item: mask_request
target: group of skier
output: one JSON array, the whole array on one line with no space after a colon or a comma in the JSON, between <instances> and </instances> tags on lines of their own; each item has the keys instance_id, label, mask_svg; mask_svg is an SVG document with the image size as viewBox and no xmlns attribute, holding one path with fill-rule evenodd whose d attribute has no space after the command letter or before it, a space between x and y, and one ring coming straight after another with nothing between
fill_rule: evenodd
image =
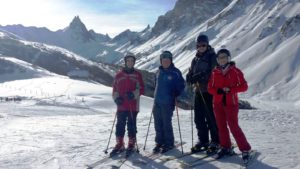
<instances>
[{"instance_id":1,"label":"group of skier","mask_svg":"<svg viewBox=\"0 0 300 169\"><path fill-rule=\"evenodd\" d=\"M155 83L153 114L156 134L155 139L156 144L153 149L153 153L164 153L174 148L174 137L172 123L172 118L176 103L176 99L182 92L187 84L194 91L194 122L196 126L198 138L197 144L191 148L191 153L205 151L209 154L215 154L215 158L219 159L227 155L233 155L234 153L230 137L229 128L236 141L238 147L242 154L242 159L248 159L251 151L251 147L246 138L238 123L238 97L237 93L246 91L248 86L243 74L230 59L231 57L230 51L226 49L221 49L216 53L209 43L208 36L201 34L197 37L196 54L191 63L191 66L186 76L186 83L184 79L180 70L176 68L173 62L173 54L169 51L163 51L160 55L160 66L156 74ZM137 115L139 111L139 98L145 92L143 79L141 73L137 71L134 67L136 59L133 54L127 54L124 59L125 64L124 68L117 73L113 83L113 99L117 106L116 144L110 155L114 155L124 151L130 153L134 151L136 147L136 135L137 131L136 122ZM124 139L126 123L128 132L128 144L125 150Z\"/></svg>"}]
</instances>

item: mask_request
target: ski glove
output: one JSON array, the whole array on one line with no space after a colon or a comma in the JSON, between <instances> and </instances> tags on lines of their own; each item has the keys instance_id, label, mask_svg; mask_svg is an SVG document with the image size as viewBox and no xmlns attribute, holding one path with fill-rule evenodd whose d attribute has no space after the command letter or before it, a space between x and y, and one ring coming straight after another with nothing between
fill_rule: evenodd
<instances>
[{"instance_id":1,"label":"ski glove","mask_svg":"<svg viewBox=\"0 0 300 169\"><path fill-rule=\"evenodd\" d=\"M219 95L225 94L225 91L223 89L219 88L217 90L217 94L221 94Z\"/></svg>"},{"instance_id":2,"label":"ski glove","mask_svg":"<svg viewBox=\"0 0 300 169\"><path fill-rule=\"evenodd\" d=\"M126 95L128 99L128 100L132 100L136 97L135 96L133 92L127 92Z\"/></svg>"},{"instance_id":3,"label":"ski glove","mask_svg":"<svg viewBox=\"0 0 300 169\"><path fill-rule=\"evenodd\" d=\"M119 105L123 104L124 100L122 97L118 97L114 100L117 105Z\"/></svg>"},{"instance_id":4,"label":"ski glove","mask_svg":"<svg viewBox=\"0 0 300 169\"><path fill-rule=\"evenodd\" d=\"M193 73L189 72L188 73L186 76L186 81L188 84L192 84L192 80L193 82L192 78L192 74Z\"/></svg>"}]
</instances>

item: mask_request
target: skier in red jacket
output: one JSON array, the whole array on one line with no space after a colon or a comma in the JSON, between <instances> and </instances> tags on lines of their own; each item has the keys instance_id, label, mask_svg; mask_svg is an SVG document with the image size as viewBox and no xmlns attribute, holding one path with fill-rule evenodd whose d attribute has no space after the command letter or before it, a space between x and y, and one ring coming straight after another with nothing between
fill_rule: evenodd
<instances>
[{"instance_id":1,"label":"skier in red jacket","mask_svg":"<svg viewBox=\"0 0 300 169\"><path fill-rule=\"evenodd\" d=\"M221 158L226 155L232 155L233 153L229 132L227 125L236 141L240 151L242 152L242 159L248 159L251 147L238 123L238 95L237 93L246 91L249 88L242 72L236 67L234 62L230 62L230 52L226 49L220 49L217 54L217 58L218 66L213 71L210 78L208 85L208 90L213 96L213 106L216 119L217 123L220 142L220 147L221 147L217 153L216 158Z\"/></svg>"},{"instance_id":2,"label":"skier in red jacket","mask_svg":"<svg viewBox=\"0 0 300 169\"><path fill-rule=\"evenodd\" d=\"M135 60L136 60L135 56L131 54L125 56L124 60L125 64L124 68L116 74L113 84L113 98L117 106L117 113L116 136L116 144L113 150L110 154L111 156L115 154L119 153L125 150L124 143L125 127L127 121L128 138L129 136L128 142L128 146L126 150L127 153L131 152L135 149L136 139L136 131L137 133L136 124L136 118L139 111L139 103L140 95L144 94L144 84L141 73L134 69Z\"/></svg>"}]
</instances>

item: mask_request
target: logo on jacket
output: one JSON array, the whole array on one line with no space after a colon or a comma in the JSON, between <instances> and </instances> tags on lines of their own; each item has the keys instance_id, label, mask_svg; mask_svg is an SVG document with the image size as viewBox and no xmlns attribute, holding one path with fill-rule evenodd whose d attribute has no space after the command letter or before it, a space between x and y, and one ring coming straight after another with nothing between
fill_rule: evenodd
<instances>
[{"instance_id":1,"label":"logo on jacket","mask_svg":"<svg viewBox=\"0 0 300 169\"><path fill-rule=\"evenodd\" d=\"M168 76L168 80L172 80L174 78L172 76Z\"/></svg>"}]
</instances>

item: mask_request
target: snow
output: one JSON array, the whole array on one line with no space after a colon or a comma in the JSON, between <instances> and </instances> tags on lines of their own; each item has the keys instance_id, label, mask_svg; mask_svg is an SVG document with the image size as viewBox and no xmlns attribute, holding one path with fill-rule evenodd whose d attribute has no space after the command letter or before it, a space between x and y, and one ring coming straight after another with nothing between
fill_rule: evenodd
<instances>
[{"instance_id":1,"label":"snow","mask_svg":"<svg viewBox=\"0 0 300 169\"><path fill-rule=\"evenodd\" d=\"M153 38L142 44L135 46L130 46L130 49L133 53L144 56L137 60L137 67L141 69L149 70L153 72L157 70L159 64L159 56L162 50L170 50L174 55L174 63L184 74L188 71L191 61L195 55L195 39L201 32L209 36L211 46L217 51L221 48L228 48L231 52L233 61L237 62L237 65L245 74L246 79L249 83L249 88L248 96L255 96L265 100L299 101L300 99L298 92L299 88L295 81L297 81L296 75L299 73L299 60L300 55L299 50L300 42L299 25L299 16L300 5L296 0L282 1L248 1L234 0L220 12L214 16L194 27L184 29L177 31L173 31L167 30L160 35ZM119 51L125 50L129 46L124 46L117 49ZM293 23L291 23L294 17Z\"/></svg>"},{"instance_id":2,"label":"snow","mask_svg":"<svg viewBox=\"0 0 300 169\"><path fill-rule=\"evenodd\" d=\"M111 97L111 88L95 83L70 79L62 76L46 76L37 78L8 81L0 83L0 97L22 97L22 102L0 102L0 140L1 144L0 155L0 168L22 169L41 168L62 168L66 169L85 168L85 164L90 164L104 157L103 149L105 150L116 109ZM289 102L263 101L254 98L247 100L258 109L254 110L240 110L240 124L253 148L259 151L258 159L252 168L260 168L264 169L275 168L300 168L299 162L300 150L297 141L300 135L299 125L300 117L297 107ZM141 154L145 153L142 149L149 121L153 100L143 96L141 100L141 110L138 116L138 132L137 136ZM190 151L191 143L191 134L190 111L179 109L179 115L184 145L184 152ZM215 161L205 164L198 168L223 168L227 169L240 168L240 159L236 157L227 160ZM166 163L161 163L157 160L148 164L145 168L180 168L180 164L174 160ZM150 151L154 145L154 128L152 122L145 151ZM176 112L174 112L173 123L175 140L180 141L179 137ZM127 168L131 165L130 160L121 168ZM115 142L114 135L109 146L112 147ZM99 168L107 168L109 164L101 164ZM196 132L193 137L196 138Z\"/></svg>"},{"instance_id":3,"label":"snow","mask_svg":"<svg viewBox=\"0 0 300 169\"><path fill-rule=\"evenodd\" d=\"M162 50L169 50L174 53L174 64L185 74L190 66L191 61L195 54L195 39L200 32L207 34L211 39L210 43L216 50L225 47L232 51L232 58L242 70L249 85L249 89L246 93L240 94L241 98L251 103L257 109L251 110L240 110L239 116L240 124L254 150L258 151L258 158L250 168L265 169L279 168L286 169L300 169L300 149L299 145L300 129L300 84L300 69L299 65L300 48L299 23L296 19L290 24L291 19L299 14L300 2L295 0L281 1L247 1L235 0L220 12L206 21L192 28L188 28L175 32L168 29L160 35L152 38L145 43L136 46L125 44L116 49L120 52L131 51L141 56L137 62L137 67L155 72L159 63L159 55ZM17 59L6 57L1 55L0 60L1 65L0 82L0 168L19 169L45 168L54 169L58 168L67 169L86 168L85 164L90 164L106 156L103 152L106 147L115 114L116 108L111 96L112 88L90 81L76 80L57 75L44 69ZM146 150L142 151L153 104L153 99L142 96L141 101L141 110L138 116L138 144L142 155L150 151L154 145L154 137L155 133L152 120ZM184 143L184 152L188 152L192 145L190 111L179 109L182 136ZM241 159L237 156L227 159L209 162L196 168L213 169L217 168L228 169L240 168ZM96 64L62 48L39 43L20 41L24 44L32 46L45 51L58 51L92 66ZM144 167L133 165L130 158L121 168L182 168L181 164L174 160L165 163L158 160L150 162ZM179 137L176 112L174 112L173 121L175 140L179 142ZM6 38L23 39L7 32L0 31L0 38ZM5 101L6 98L18 98L22 101ZM79 70L72 73L82 76L86 73ZM99 168L109 168L110 163L99 165ZM110 149L116 143L113 135L110 145ZM102 66L103 70L113 73L108 67ZM122 55L117 55L107 60L115 60ZM111 52L104 50L98 56ZM194 128L194 139L197 137ZM194 157L187 157L186 160L190 160Z\"/></svg>"}]
</instances>

